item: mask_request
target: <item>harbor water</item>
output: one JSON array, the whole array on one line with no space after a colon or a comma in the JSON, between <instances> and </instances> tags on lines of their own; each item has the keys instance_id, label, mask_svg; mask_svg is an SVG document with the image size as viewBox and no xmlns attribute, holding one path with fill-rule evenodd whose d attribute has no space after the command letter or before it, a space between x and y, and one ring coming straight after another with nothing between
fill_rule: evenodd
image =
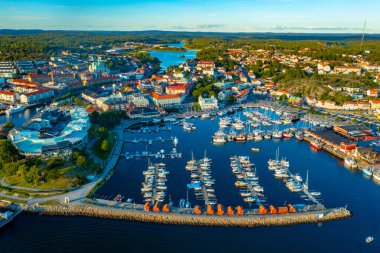
<instances>
[{"instance_id":1,"label":"harbor water","mask_svg":"<svg viewBox=\"0 0 380 253\"><path fill-rule=\"evenodd\" d=\"M172 225L150 224L134 222L83 217L49 217L24 214L0 231L1 252L81 252L145 252L153 250L169 252L192 252L196 251L221 252L251 251L266 252L378 252L380 235L380 186L371 179L364 176L358 171L351 171L343 166L343 162L323 151L315 151L306 143L295 139L285 140L268 140L244 142L234 142L216 145L212 143L211 137L219 128L217 119L195 119L189 120L196 125L196 131L186 133L180 125L167 124L172 130L149 134L137 133L125 133L125 139L130 140L144 138L153 139L159 136L163 138L177 137L179 141L176 151L182 153L182 158L168 158L162 159L150 158L152 162L165 162L168 172L166 203L170 197L176 206L181 198L186 198L186 186L191 180L189 172L185 170L186 162L191 159L192 150L196 159L201 159L207 149L207 156L212 159L211 172L215 182L215 194L219 204L236 206L241 205L247 208L234 184L236 180L235 176L231 171L229 157L233 155L248 155L256 166L260 184L263 188L268 204L278 205L303 203L298 194L291 193L282 181L275 179L272 172L268 170L268 159L275 158L276 150L280 150L280 157L286 157L290 162L290 170L294 173L298 173L305 179L307 171L309 175L309 189L321 192L325 207L347 206L354 213L352 218L320 224L307 224L283 227L231 228L181 226ZM136 203L142 203L141 184L144 179L142 172L147 169L148 162L146 158L132 159L121 157L117 164L117 169L113 177L97 194L102 197L111 199L120 194ZM173 149L173 142L138 143L126 142L122 154L146 151L154 153L164 149L166 154ZM192 206L203 203L195 200L193 191L189 190L189 199ZM365 244L365 238L371 234L376 239L370 244ZM256 153L250 152L253 147L261 149ZM262 127L262 129L271 129L274 127ZM300 121L297 126L305 126Z\"/></svg>"}]
</instances>

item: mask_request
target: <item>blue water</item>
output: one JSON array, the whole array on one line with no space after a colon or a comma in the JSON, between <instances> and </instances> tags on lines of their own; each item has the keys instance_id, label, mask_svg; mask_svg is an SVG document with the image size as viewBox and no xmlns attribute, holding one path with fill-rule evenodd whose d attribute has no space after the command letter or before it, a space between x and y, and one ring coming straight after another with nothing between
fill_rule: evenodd
<instances>
[{"instance_id":1,"label":"blue water","mask_svg":"<svg viewBox=\"0 0 380 253\"><path fill-rule=\"evenodd\" d=\"M291 164L291 171L300 173L304 177L308 169L310 188L322 192L326 207L347 206L353 213L353 218L325 223L321 225L307 224L286 227L234 228L215 228L151 224L81 217L46 217L22 215L6 228L0 231L1 252L76 252L147 252L152 250L170 252L234 252L238 251L253 252L379 252L380 244L380 186L360 173L346 169L341 161L322 151L315 152L304 142L293 140L267 141L243 143L229 143L217 146L211 143L211 135L218 130L218 121L195 119L197 130L186 134L180 126L172 126L172 132L160 132L160 137L177 136L179 140L178 151L183 153L184 159L166 159L165 162L170 173L168 177L168 192L176 204L180 198L186 198L186 183L190 182L190 175L183 167L193 151L196 158L200 158L207 148L207 155L213 159L212 174L216 181L215 192L219 202L225 205L233 205L244 204L234 185L235 179L229 166L229 155L250 155L252 160L256 165L259 177L269 204L280 205L286 203L303 203L299 196L289 192L282 181L276 180L267 168L267 159L274 158L276 149L280 148L280 155L288 158ZM146 169L147 160L127 160L123 158L118 161L116 174L98 193L102 195L112 196L122 194L136 202L141 202L140 187L143 179L142 171ZM127 143L123 152L141 150L157 151L161 149L170 150L174 146L169 143L148 145ZM156 137L158 134L125 134L127 139ZM376 238L372 244L367 245L364 241L369 234ZM260 148L260 153L250 153L251 146ZM193 192L188 193L194 206Z\"/></svg>"},{"instance_id":2,"label":"blue water","mask_svg":"<svg viewBox=\"0 0 380 253\"><path fill-rule=\"evenodd\" d=\"M0 118L0 124L4 124L6 122L11 121L16 126L20 126L30 119L31 118L36 114L36 108L29 108L31 109L27 109L24 111L9 115L1 115Z\"/></svg>"},{"instance_id":3,"label":"blue water","mask_svg":"<svg viewBox=\"0 0 380 253\"><path fill-rule=\"evenodd\" d=\"M153 57L157 57L161 62L161 68L162 70L166 70L169 66L177 66L189 59L194 59L196 56L196 50L187 50L184 52L171 52L155 51L151 51L150 54ZM182 43L174 44L168 44L168 46L183 48L185 44L184 42L180 42ZM183 58L179 57L182 55L186 56Z\"/></svg>"}]
</instances>

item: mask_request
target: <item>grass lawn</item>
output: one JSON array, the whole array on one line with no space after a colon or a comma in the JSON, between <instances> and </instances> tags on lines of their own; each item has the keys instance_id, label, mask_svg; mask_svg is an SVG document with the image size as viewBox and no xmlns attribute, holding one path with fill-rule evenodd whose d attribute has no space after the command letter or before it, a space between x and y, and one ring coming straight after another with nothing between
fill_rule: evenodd
<instances>
[{"instance_id":1,"label":"grass lawn","mask_svg":"<svg viewBox=\"0 0 380 253\"><path fill-rule=\"evenodd\" d=\"M60 175L60 177L59 178L54 180L50 180L44 183L39 183L38 185L28 184L24 182L22 182L18 176L14 176L8 177L6 179L6 183L19 186L26 187L37 188L47 190L62 190L71 188L73 179L79 174L84 173L84 171L80 168L73 165L72 165L57 169Z\"/></svg>"}]
</instances>

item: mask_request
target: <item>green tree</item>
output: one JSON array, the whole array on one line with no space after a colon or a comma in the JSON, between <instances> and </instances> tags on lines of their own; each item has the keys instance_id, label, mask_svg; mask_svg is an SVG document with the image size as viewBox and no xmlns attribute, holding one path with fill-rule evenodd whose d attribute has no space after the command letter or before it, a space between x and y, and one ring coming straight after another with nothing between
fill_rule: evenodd
<instances>
[{"instance_id":1,"label":"green tree","mask_svg":"<svg viewBox=\"0 0 380 253\"><path fill-rule=\"evenodd\" d=\"M79 155L81 156L78 156L76 160L76 164L80 167L85 168L87 165L87 158L83 155Z\"/></svg>"},{"instance_id":2,"label":"green tree","mask_svg":"<svg viewBox=\"0 0 380 253\"><path fill-rule=\"evenodd\" d=\"M111 147L109 141L107 140L103 140L101 144L101 150L107 152L109 151Z\"/></svg>"}]
</instances>

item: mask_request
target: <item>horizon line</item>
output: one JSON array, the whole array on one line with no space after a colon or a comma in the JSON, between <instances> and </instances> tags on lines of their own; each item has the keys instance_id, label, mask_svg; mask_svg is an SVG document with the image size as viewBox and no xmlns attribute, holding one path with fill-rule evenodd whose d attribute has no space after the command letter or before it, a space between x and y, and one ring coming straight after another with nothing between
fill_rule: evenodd
<instances>
[{"instance_id":1,"label":"horizon line","mask_svg":"<svg viewBox=\"0 0 380 253\"><path fill-rule=\"evenodd\" d=\"M346 32L348 31L342 32L319 32L315 31L309 32L297 32L291 31L287 32L283 31L279 32L273 31L249 31L251 32L243 31L238 31L234 32L230 31L205 31L173 30L156 30L152 29L142 30L109 30L93 29L95 30L76 29L72 30L68 29L53 29L31 28L0 28L0 31L35 31L54 32L58 32L56 31L63 32L166 32L189 33L213 33L240 34L280 34L322 34L345 35L343 34L350 35L362 35L362 32ZM366 35L380 35L380 33L368 33L367 31Z\"/></svg>"}]
</instances>

